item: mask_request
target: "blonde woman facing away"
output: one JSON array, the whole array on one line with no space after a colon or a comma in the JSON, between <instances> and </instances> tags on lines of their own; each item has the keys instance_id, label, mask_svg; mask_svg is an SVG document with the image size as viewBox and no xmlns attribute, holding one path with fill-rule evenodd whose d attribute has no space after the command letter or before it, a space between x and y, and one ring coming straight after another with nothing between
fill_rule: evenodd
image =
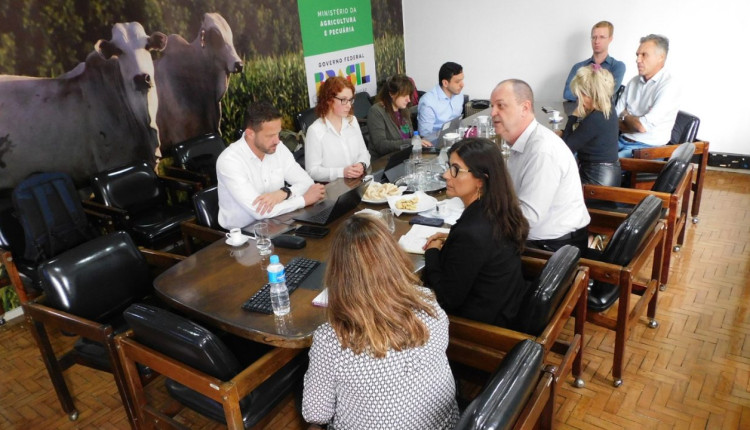
<instances>
[{"instance_id":1,"label":"blonde woman facing away","mask_svg":"<svg viewBox=\"0 0 750 430\"><path fill-rule=\"evenodd\" d=\"M569 118L561 137L577 157L581 182L585 184L620 186L621 178L621 170L618 153L618 120L612 100L614 88L614 80L611 73L598 65L592 64L591 66L581 67L577 72L571 83L571 89L578 99L578 106Z\"/></svg>"},{"instance_id":2,"label":"blonde woman facing away","mask_svg":"<svg viewBox=\"0 0 750 430\"><path fill-rule=\"evenodd\" d=\"M459 416L455 396L455 384L446 355L448 340L448 318L429 290L420 286L410 260L381 222L369 217L355 215L343 223L333 240L324 282L328 289L328 321L314 332L309 367L304 379L302 413L306 421L317 424L331 424L336 430L353 429L453 429Z\"/></svg>"},{"instance_id":3,"label":"blonde woman facing away","mask_svg":"<svg viewBox=\"0 0 750 430\"><path fill-rule=\"evenodd\" d=\"M339 178L354 178L362 176L365 172L370 162L370 155L367 148L357 120L351 113L354 100L354 85L347 79L339 76L326 79L318 90L318 103L315 110L319 118L308 128L305 141L305 169L315 181L329 182Z\"/></svg>"}]
</instances>

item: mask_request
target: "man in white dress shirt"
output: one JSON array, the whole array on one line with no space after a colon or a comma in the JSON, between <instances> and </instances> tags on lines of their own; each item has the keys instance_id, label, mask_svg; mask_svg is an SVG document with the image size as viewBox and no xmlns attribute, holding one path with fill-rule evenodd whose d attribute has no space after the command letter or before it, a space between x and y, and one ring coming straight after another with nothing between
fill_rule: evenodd
<instances>
[{"instance_id":1,"label":"man in white dress shirt","mask_svg":"<svg viewBox=\"0 0 750 430\"><path fill-rule=\"evenodd\" d=\"M526 244L530 247L555 251L567 243L584 250L587 246L588 236L587 228L590 218L584 202L578 167L572 153L563 141L551 130L535 121L533 93L527 82L511 78L497 85L491 95L492 120L496 131L511 147L511 155L506 163L524 214L531 226Z\"/></svg>"},{"instance_id":2,"label":"man in white dress shirt","mask_svg":"<svg viewBox=\"0 0 750 430\"><path fill-rule=\"evenodd\" d=\"M315 203L325 197L325 189L323 185L314 183L310 177L295 160L291 152L280 140L279 135L282 128L281 113L269 103L262 102L249 105L245 114L245 129L242 137L224 150L217 160L217 169L219 208L219 224L226 229L244 227L259 219L271 218Z\"/></svg>"},{"instance_id":3,"label":"man in white dress shirt","mask_svg":"<svg viewBox=\"0 0 750 430\"><path fill-rule=\"evenodd\" d=\"M632 149L665 145L669 143L679 107L680 87L669 72L664 67L670 43L665 36L651 34L641 38L639 47L636 53L638 73L627 85L616 106L621 134L619 140L619 158L632 158Z\"/></svg>"}]
</instances>

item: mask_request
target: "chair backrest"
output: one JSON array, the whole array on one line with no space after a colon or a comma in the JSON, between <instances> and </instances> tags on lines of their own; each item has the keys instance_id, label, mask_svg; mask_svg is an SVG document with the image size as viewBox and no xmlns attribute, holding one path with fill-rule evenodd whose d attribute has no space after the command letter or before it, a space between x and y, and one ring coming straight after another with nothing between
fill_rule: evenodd
<instances>
[{"instance_id":1,"label":"chair backrest","mask_svg":"<svg viewBox=\"0 0 750 430\"><path fill-rule=\"evenodd\" d=\"M653 191L669 193L673 193L684 177L690 163L677 158L669 160L658 175L651 189Z\"/></svg>"},{"instance_id":2,"label":"chair backrest","mask_svg":"<svg viewBox=\"0 0 750 430\"><path fill-rule=\"evenodd\" d=\"M464 412L455 428L456 430L503 429L512 428L520 415L536 386L539 379L544 356L544 351L541 345L527 338L513 347L504 358L487 383L478 397L473 400Z\"/></svg>"},{"instance_id":3,"label":"chair backrest","mask_svg":"<svg viewBox=\"0 0 750 430\"><path fill-rule=\"evenodd\" d=\"M144 209L165 203L166 195L163 185L152 168L145 161L139 161L125 166L111 169L94 175L91 181L92 188L96 200L108 206L119 208L133 213L137 213Z\"/></svg>"},{"instance_id":4,"label":"chair backrest","mask_svg":"<svg viewBox=\"0 0 750 430\"><path fill-rule=\"evenodd\" d=\"M612 97L612 103L616 105L618 101L625 89L625 85L620 85L620 86L615 92Z\"/></svg>"},{"instance_id":5,"label":"chair backrest","mask_svg":"<svg viewBox=\"0 0 750 430\"><path fill-rule=\"evenodd\" d=\"M690 142L686 143L680 144L677 147L672 153L669 159L677 159L682 161L686 163L690 162L695 152L696 147L694 143Z\"/></svg>"},{"instance_id":6,"label":"chair backrest","mask_svg":"<svg viewBox=\"0 0 750 430\"><path fill-rule=\"evenodd\" d=\"M200 191L194 194L193 199L197 223L204 226L219 230L223 230L218 221L219 207L217 186L213 186Z\"/></svg>"},{"instance_id":7,"label":"chair backrest","mask_svg":"<svg viewBox=\"0 0 750 430\"><path fill-rule=\"evenodd\" d=\"M618 227L615 231L603 252L600 261L614 264L622 266L629 264L637 251L653 229L660 217L661 212L662 202L658 197L652 195L648 195L641 201Z\"/></svg>"},{"instance_id":8,"label":"chair backrest","mask_svg":"<svg viewBox=\"0 0 750 430\"><path fill-rule=\"evenodd\" d=\"M690 142L694 142L700 125L700 119L693 115L683 111L678 111L671 135L670 144L676 144Z\"/></svg>"},{"instance_id":9,"label":"chair backrest","mask_svg":"<svg viewBox=\"0 0 750 430\"><path fill-rule=\"evenodd\" d=\"M315 107L312 107L301 112L295 117L295 121L298 131L306 132L307 128L315 122L318 117L315 111Z\"/></svg>"},{"instance_id":10,"label":"chair backrest","mask_svg":"<svg viewBox=\"0 0 750 430\"><path fill-rule=\"evenodd\" d=\"M576 246L566 245L554 253L545 264L539 276L532 284L525 295L518 313L510 328L520 332L538 336L543 331L558 307L560 302L570 288L580 257L580 251Z\"/></svg>"},{"instance_id":11,"label":"chair backrest","mask_svg":"<svg viewBox=\"0 0 750 430\"><path fill-rule=\"evenodd\" d=\"M199 325L189 320L163 309L139 303L135 303L126 309L123 315L138 342L148 347L187 365L223 381L229 381L240 371L240 365L236 357L222 341L210 331Z\"/></svg>"},{"instance_id":12,"label":"chair backrest","mask_svg":"<svg viewBox=\"0 0 750 430\"><path fill-rule=\"evenodd\" d=\"M91 228L72 180L68 174L57 172L35 174L25 179L13 190L12 199L15 211L24 233L25 247L23 255L26 260L36 262L53 257L61 252L93 238L95 234Z\"/></svg>"},{"instance_id":13,"label":"chair backrest","mask_svg":"<svg viewBox=\"0 0 750 430\"><path fill-rule=\"evenodd\" d=\"M39 265L39 273L46 296L45 305L94 321L103 322L119 314L131 303L142 298L152 290L152 286L147 262L128 234L124 232L117 232L90 240Z\"/></svg>"},{"instance_id":14,"label":"chair backrest","mask_svg":"<svg viewBox=\"0 0 750 430\"><path fill-rule=\"evenodd\" d=\"M372 106L369 93L362 91L364 92L359 92L354 95L354 102L352 112L356 118L361 119L366 119L368 115L370 107Z\"/></svg>"},{"instance_id":15,"label":"chair backrest","mask_svg":"<svg viewBox=\"0 0 750 430\"><path fill-rule=\"evenodd\" d=\"M209 175L212 178L216 179L216 160L221 153L226 147L221 137L218 133L210 133L195 137L179 143L174 146L174 163L184 169Z\"/></svg>"}]
</instances>

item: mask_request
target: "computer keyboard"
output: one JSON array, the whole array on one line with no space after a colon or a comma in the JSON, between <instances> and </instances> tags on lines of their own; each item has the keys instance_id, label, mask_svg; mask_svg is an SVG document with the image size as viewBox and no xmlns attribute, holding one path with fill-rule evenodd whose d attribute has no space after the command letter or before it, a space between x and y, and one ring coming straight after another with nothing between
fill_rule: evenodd
<instances>
[{"instance_id":1,"label":"computer keyboard","mask_svg":"<svg viewBox=\"0 0 750 430\"><path fill-rule=\"evenodd\" d=\"M290 295L315 269L320 263L319 261L303 257L294 257L285 267L285 272L286 284ZM268 314L273 314L270 296L270 284L267 283L241 306L244 310Z\"/></svg>"}]
</instances>

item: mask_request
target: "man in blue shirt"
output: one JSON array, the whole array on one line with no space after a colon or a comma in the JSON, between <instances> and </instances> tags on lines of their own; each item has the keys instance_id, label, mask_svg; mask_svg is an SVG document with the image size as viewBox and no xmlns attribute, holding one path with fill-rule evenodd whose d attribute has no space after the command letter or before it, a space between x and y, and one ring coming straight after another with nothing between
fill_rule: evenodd
<instances>
[{"instance_id":1,"label":"man in blue shirt","mask_svg":"<svg viewBox=\"0 0 750 430\"><path fill-rule=\"evenodd\" d=\"M443 124L461 115L463 111L463 97L461 93L464 86L464 74L461 65L453 62L445 62L439 70L439 84L419 98L418 111L418 129L421 135L425 137L439 132Z\"/></svg>"},{"instance_id":2,"label":"man in blue shirt","mask_svg":"<svg viewBox=\"0 0 750 430\"><path fill-rule=\"evenodd\" d=\"M608 54L608 47L613 38L613 33L614 29L613 24L607 21L600 21L593 26L591 32L591 44L593 52L592 57L575 64L571 70L565 84L563 98L569 101L577 101L577 98L570 89L570 85L579 68L595 63L612 73L614 80L614 91L616 92L622 83L626 67L624 63L615 59Z\"/></svg>"}]
</instances>

